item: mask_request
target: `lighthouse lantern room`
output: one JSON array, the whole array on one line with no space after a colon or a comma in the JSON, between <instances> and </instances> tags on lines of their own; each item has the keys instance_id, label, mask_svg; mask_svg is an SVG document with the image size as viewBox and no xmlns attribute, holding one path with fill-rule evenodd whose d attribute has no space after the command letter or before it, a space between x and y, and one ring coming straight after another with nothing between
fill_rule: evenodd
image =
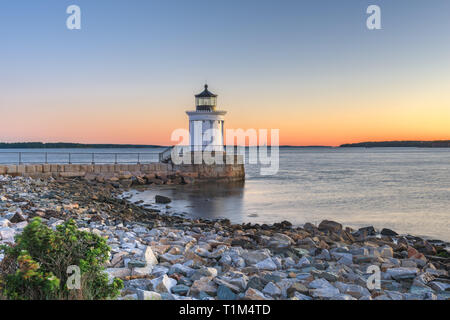
<instances>
[{"instance_id":1,"label":"lighthouse lantern room","mask_svg":"<svg viewBox=\"0 0 450 320\"><path fill-rule=\"evenodd\" d=\"M217 103L217 96L208 90L208 85L204 85L204 91L195 96L196 110L186 112L189 118L190 147L191 151L201 151L205 150L214 151L224 151L224 117L227 111L218 110L216 109Z\"/></svg>"}]
</instances>

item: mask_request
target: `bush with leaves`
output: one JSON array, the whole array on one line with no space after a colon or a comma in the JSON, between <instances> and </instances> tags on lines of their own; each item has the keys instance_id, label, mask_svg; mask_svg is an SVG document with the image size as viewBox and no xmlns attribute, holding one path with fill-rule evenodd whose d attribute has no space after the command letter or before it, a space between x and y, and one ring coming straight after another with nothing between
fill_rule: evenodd
<instances>
[{"instance_id":1,"label":"bush with leaves","mask_svg":"<svg viewBox=\"0 0 450 320\"><path fill-rule=\"evenodd\" d=\"M122 280L116 279L109 283L107 274L103 272L104 266L108 259L110 249L106 243L105 239L92 233L78 230L74 221L70 220L56 227L56 232L43 224L41 219L37 217L31 220L20 235L16 236L16 244L2 247L0 249L6 255L0 265L0 294L9 299L106 299L115 298L123 287ZM80 289L68 289L67 281L69 277L68 267L73 265L78 266L81 274L80 283Z\"/></svg>"}]
</instances>

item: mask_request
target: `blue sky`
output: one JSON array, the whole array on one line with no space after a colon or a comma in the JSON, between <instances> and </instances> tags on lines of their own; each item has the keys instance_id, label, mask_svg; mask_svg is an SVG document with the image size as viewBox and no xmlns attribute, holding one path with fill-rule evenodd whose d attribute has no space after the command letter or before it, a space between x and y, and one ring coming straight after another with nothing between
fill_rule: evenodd
<instances>
[{"instance_id":1,"label":"blue sky","mask_svg":"<svg viewBox=\"0 0 450 320\"><path fill-rule=\"evenodd\" d=\"M375 96L383 106L397 99L407 105L412 93L422 90L432 96L448 87L450 64L450 0L423 1L405 0L388 1L260 0L202 0L118 1L96 0L16 0L12 1L0 0L0 109L10 125L0 129L0 140L70 140L78 139L91 142L136 142L161 143L167 140L171 130L185 124L184 110L192 108L193 94L199 92L206 79L230 114L228 123L234 127L286 128L286 142L295 144L296 126L292 118L312 119L301 126L310 128L329 112L339 118L363 109L370 113L374 105L365 103ZM382 30L370 31L366 28L366 7L371 4L380 5L382 12ZM66 8L72 4L80 5L82 15L82 30L71 31L66 28ZM124 140L115 132L120 119L136 123L139 129ZM430 118L426 128L418 128L416 136L443 138L450 133L443 128L437 132L428 130L434 120ZM297 130L300 137L298 144L327 142L317 133ZM86 120L87 130L74 137L80 113L92 113L91 120ZM354 140L379 137L376 133L362 133L355 136L347 134L340 137L342 143ZM414 137L413 129L400 132L391 138ZM445 94L438 99L440 112L449 102ZM100 122L103 131L97 133L90 126ZM393 128L381 134L389 138ZM161 125L165 121L171 121L173 126ZM383 127L381 119L375 131ZM416 107L426 112L426 105ZM27 130L13 129L25 125ZM20 116L24 122L14 123ZM148 119L145 123L139 113Z\"/></svg>"}]
</instances>

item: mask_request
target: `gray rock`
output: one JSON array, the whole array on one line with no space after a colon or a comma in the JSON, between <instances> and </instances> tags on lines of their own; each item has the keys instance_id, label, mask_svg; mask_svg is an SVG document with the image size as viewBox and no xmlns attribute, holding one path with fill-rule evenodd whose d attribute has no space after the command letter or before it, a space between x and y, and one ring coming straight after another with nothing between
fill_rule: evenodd
<instances>
[{"instance_id":1,"label":"gray rock","mask_svg":"<svg viewBox=\"0 0 450 320\"><path fill-rule=\"evenodd\" d=\"M330 298L332 300L357 300L357 299L350 295L346 294L338 294Z\"/></svg>"},{"instance_id":2,"label":"gray rock","mask_svg":"<svg viewBox=\"0 0 450 320\"><path fill-rule=\"evenodd\" d=\"M381 231L381 235L388 236L397 236L398 234L394 231L390 229L384 228Z\"/></svg>"},{"instance_id":3,"label":"gray rock","mask_svg":"<svg viewBox=\"0 0 450 320\"><path fill-rule=\"evenodd\" d=\"M160 294L156 292L152 291L141 290L137 290L137 296L139 300L160 300L162 299Z\"/></svg>"},{"instance_id":4,"label":"gray rock","mask_svg":"<svg viewBox=\"0 0 450 320\"><path fill-rule=\"evenodd\" d=\"M290 297L294 296L296 292L303 294L307 294L309 291L309 289L303 284L298 282L294 282L287 290L287 295Z\"/></svg>"},{"instance_id":5,"label":"gray rock","mask_svg":"<svg viewBox=\"0 0 450 320\"><path fill-rule=\"evenodd\" d=\"M437 292L441 293L442 292L450 291L450 285L449 283L445 283L437 281L432 281L434 282L430 282L429 285L431 288Z\"/></svg>"},{"instance_id":6,"label":"gray rock","mask_svg":"<svg viewBox=\"0 0 450 320\"><path fill-rule=\"evenodd\" d=\"M245 300L268 300L264 295L263 293L258 290L253 288L249 288L245 293L244 297L242 298Z\"/></svg>"},{"instance_id":7,"label":"gray rock","mask_svg":"<svg viewBox=\"0 0 450 320\"><path fill-rule=\"evenodd\" d=\"M332 286L325 286L323 287L311 290L311 295L314 297L324 299L331 298L340 294L339 290L336 288Z\"/></svg>"},{"instance_id":8,"label":"gray rock","mask_svg":"<svg viewBox=\"0 0 450 320\"><path fill-rule=\"evenodd\" d=\"M245 261L246 264L251 265L257 264L259 262L267 259L271 257L270 252L268 249L258 250L243 252L242 257Z\"/></svg>"},{"instance_id":9,"label":"gray rock","mask_svg":"<svg viewBox=\"0 0 450 320\"><path fill-rule=\"evenodd\" d=\"M309 288L316 289L326 287L334 287L325 279L321 278L312 281L308 284Z\"/></svg>"},{"instance_id":10,"label":"gray rock","mask_svg":"<svg viewBox=\"0 0 450 320\"><path fill-rule=\"evenodd\" d=\"M370 296L370 292L365 288L361 286L354 284L348 284L340 282L336 282L334 285L337 287L342 294L346 294L358 299L364 296Z\"/></svg>"},{"instance_id":11,"label":"gray rock","mask_svg":"<svg viewBox=\"0 0 450 320\"><path fill-rule=\"evenodd\" d=\"M263 292L264 293L268 294L271 296L275 297L281 295L281 290L277 285L272 282L270 282L264 287Z\"/></svg>"},{"instance_id":12,"label":"gray rock","mask_svg":"<svg viewBox=\"0 0 450 320\"><path fill-rule=\"evenodd\" d=\"M209 277L213 278L217 276L218 272L217 273L217 269L210 267L205 267L198 270L195 270L191 277L192 280L198 280L202 278L203 277Z\"/></svg>"},{"instance_id":13,"label":"gray rock","mask_svg":"<svg viewBox=\"0 0 450 320\"><path fill-rule=\"evenodd\" d=\"M177 284L179 285L176 285L171 288L171 292L174 294L183 296L187 294L190 288L188 286L181 284Z\"/></svg>"},{"instance_id":14,"label":"gray rock","mask_svg":"<svg viewBox=\"0 0 450 320\"><path fill-rule=\"evenodd\" d=\"M249 279L248 284L246 289L251 288L258 290L258 291L262 291L267 283L267 282L268 281L264 280L258 276L254 276Z\"/></svg>"},{"instance_id":15,"label":"gray rock","mask_svg":"<svg viewBox=\"0 0 450 320\"><path fill-rule=\"evenodd\" d=\"M219 285L217 291L217 299L220 300L236 300L236 296L237 297L235 293L227 287L223 285Z\"/></svg>"},{"instance_id":16,"label":"gray rock","mask_svg":"<svg viewBox=\"0 0 450 320\"><path fill-rule=\"evenodd\" d=\"M261 261L256 264L255 265L256 268L264 270L276 270L277 268L276 264L273 262L271 258L267 258L267 259Z\"/></svg>"},{"instance_id":17,"label":"gray rock","mask_svg":"<svg viewBox=\"0 0 450 320\"><path fill-rule=\"evenodd\" d=\"M387 275L391 277L392 279L399 280L411 279L415 278L419 270L416 268L410 268L401 267L397 268L391 268L386 270Z\"/></svg>"},{"instance_id":18,"label":"gray rock","mask_svg":"<svg viewBox=\"0 0 450 320\"><path fill-rule=\"evenodd\" d=\"M169 270L168 273L171 274L176 273L184 275L190 277L196 272L196 270L184 265L180 264L181 263L177 263L173 265L172 265ZM195 278L194 280L196 280Z\"/></svg>"},{"instance_id":19,"label":"gray rock","mask_svg":"<svg viewBox=\"0 0 450 320\"><path fill-rule=\"evenodd\" d=\"M301 268L305 266L307 266L311 264L310 260L308 259L304 256L298 261L298 262L296 266L299 268Z\"/></svg>"},{"instance_id":20,"label":"gray rock","mask_svg":"<svg viewBox=\"0 0 450 320\"><path fill-rule=\"evenodd\" d=\"M342 225L339 223L332 221L326 220L324 220L319 224L318 229L322 231L338 232L342 230Z\"/></svg>"},{"instance_id":21,"label":"gray rock","mask_svg":"<svg viewBox=\"0 0 450 320\"><path fill-rule=\"evenodd\" d=\"M155 198L155 202L161 204L166 204L171 202L171 199L167 197L159 195L156 195Z\"/></svg>"},{"instance_id":22,"label":"gray rock","mask_svg":"<svg viewBox=\"0 0 450 320\"><path fill-rule=\"evenodd\" d=\"M291 299L296 300L312 300L312 298L306 295L302 294L298 292L295 292L293 298Z\"/></svg>"}]
</instances>

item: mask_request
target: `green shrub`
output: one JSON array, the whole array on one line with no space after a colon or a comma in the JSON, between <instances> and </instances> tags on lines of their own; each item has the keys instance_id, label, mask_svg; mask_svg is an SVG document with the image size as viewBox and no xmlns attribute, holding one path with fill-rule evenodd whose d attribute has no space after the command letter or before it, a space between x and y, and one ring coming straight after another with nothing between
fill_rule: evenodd
<instances>
[{"instance_id":1,"label":"green shrub","mask_svg":"<svg viewBox=\"0 0 450 320\"><path fill-rule=\"evenodd\" d=\"M70 220L58 226L54 231L42 223L41 219L37 217L31 220L20 235L16 236L16 244L9 246L2 246L1 250L6 254L0 266L0 294L9 299L106 299L116 297L123 286L122 280L116 279L110 284L107 275L103 272L104 266L108 259L110 249L103 238L91 233L78 230L74 221ZM67 270L70 265L79 266L81 275L81 289L68 289L67 284L68 277Z\"/></svg>"}]
</instances>

